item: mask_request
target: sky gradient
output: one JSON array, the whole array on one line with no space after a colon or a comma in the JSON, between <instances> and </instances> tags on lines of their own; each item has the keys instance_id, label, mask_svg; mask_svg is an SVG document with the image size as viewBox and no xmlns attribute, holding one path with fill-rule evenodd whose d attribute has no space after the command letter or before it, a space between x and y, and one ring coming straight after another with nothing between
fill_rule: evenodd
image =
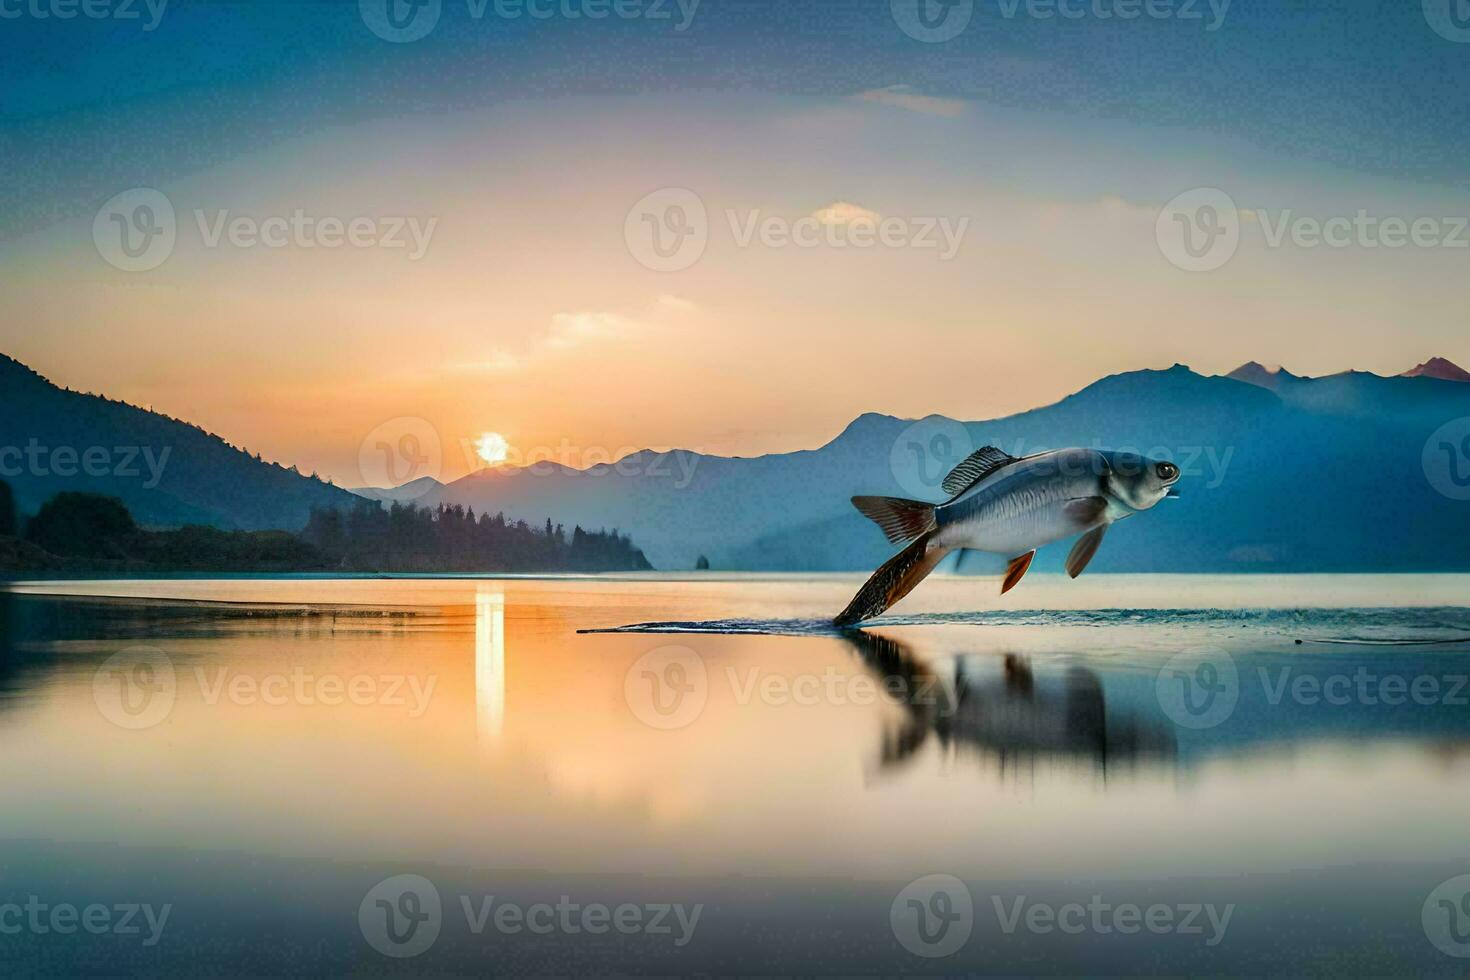
<instances>
[{"instance_id":1,"label":"sky gradient","mask_svg":"<svg viewBox=\"0 0 1470 980\"><path fill-rule=\"evenodd\" d=\"M1470 232L1455 233L1455 218L1470 214L1470 46L1436 34L1418 4L1288 3L1228 10L1217 31L1184 19L1041 19L982 3L958 37L926 44L903 33L888 3L705 3L688 19L670 4L670 19L473 18L451 2L428 37L399 45L373 35L354 4L169 5L153 30L117 21L0 20L0 150L14 179L0 195L0 348L62 384L124 398L194 422L264 455L356 486L361 443L386 420L424 418L446 444L444 478L464 472L463 441L497 430L523 452L541 446L575 466L651 446L745 455L820 445L862 411L986 419L1051 402L1109 372L1182 363L1217 374L1253 358L1315 375L1353 368L1396 374L1435 354L1470 363L1463 305ZM129 272L109 264L94 240L94 218L113 195L139 187L159 190L175 211L176 242L157 268ZM1208 273L1181 270L1161 244L1159 210L1183 191L1220 188L1238 208L1239 248ZM656 271L631 237L639 200L668 187L691 191L705 212L703 254L677 271ZM230 220L292 219L371 220L378 236L401 224L404 248L259 243L217 231ZM1435 222L1442 241L1391 247L1356 238L1343 247L1271 237L1283 222L1359 215ZM819 230L812 248L746 232L766 220ZM887 218L898 243L855 246L854 229Z\"/></svg>"}]
</instances>

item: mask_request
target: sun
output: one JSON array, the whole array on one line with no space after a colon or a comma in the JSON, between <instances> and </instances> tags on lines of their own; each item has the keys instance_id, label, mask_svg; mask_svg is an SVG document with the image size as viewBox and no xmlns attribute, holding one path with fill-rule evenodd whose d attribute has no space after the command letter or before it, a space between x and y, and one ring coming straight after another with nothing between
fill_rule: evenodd
<instances>
[{"instance_id":1,"label":"sun","mask_svg":"<svg viewBox=\"0 0 1470 980\"><path fill-rule=\"evenodd\" d=\"M509 447L507 441L501 434L494 432L484 432L476 439L474 444L477 455L483 462L493 465L504 462L507 458Z\"/></svg>"}]
</instances>

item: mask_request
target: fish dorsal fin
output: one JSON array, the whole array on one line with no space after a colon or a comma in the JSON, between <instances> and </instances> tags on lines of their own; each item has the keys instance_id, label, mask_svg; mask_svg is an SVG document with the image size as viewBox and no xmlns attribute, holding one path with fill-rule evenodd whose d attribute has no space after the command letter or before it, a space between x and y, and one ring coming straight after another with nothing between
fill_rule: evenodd
<instances>
[{"instance_id":1,"label":"fish dorsal fin","mask_svg":"<svg viewBox=\"0 0 1470 980\"><path fill-rule=\"evenodd\" d=\"M976 450L954 468L945 478L942 484L943 491L952 495L958 495L998 469L1018 460L996 447L988 446Z\"/></svg>"}]
</instances>

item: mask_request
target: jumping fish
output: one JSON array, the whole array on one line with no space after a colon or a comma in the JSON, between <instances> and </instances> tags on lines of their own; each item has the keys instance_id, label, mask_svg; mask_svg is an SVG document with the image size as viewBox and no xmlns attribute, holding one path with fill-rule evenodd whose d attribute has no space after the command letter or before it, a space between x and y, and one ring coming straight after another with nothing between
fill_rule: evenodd
<instances>
[{"instance_id":1,"label":"jumping fish","mask_svg":"<svg viewBox=\"0 0 1470 980\"><path fill-rule=\"evenodd\" d=\"M1010 557L1001 592L1006 593L1023 578L1039 546L1081 533L1066 561L1066 572L1075 579L1095 555L1110 524L1152 507L1163 498L1178 495L1173 488L1181 473L1174 463L1130 453L1071 448L1016 458L992 446L976 450L950 472L941 485L952 498L941 504L892 497L858 496L851 499L859 511L879 525L891 543L908 545L873 574L833 623L847 627L880 614L909 593L952 551L966 548Z\"/></svg>"}]
</instances>

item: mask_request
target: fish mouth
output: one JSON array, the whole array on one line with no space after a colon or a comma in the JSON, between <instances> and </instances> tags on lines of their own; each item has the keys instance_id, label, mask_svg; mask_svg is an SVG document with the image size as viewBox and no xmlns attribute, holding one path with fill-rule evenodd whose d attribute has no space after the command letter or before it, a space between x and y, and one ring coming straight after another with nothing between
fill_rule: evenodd
<instances>
[{"instance_id":1,"label":"fish mouth","mask_svg":"<svg viewBox=\"0 0 1470 980\"><path fill-rule=\"evenodd\" d=\"M1180 494L1177 488L1170 486L1165 495L1166 498L1179 498Z\"/></svg>"}]
</instances>

